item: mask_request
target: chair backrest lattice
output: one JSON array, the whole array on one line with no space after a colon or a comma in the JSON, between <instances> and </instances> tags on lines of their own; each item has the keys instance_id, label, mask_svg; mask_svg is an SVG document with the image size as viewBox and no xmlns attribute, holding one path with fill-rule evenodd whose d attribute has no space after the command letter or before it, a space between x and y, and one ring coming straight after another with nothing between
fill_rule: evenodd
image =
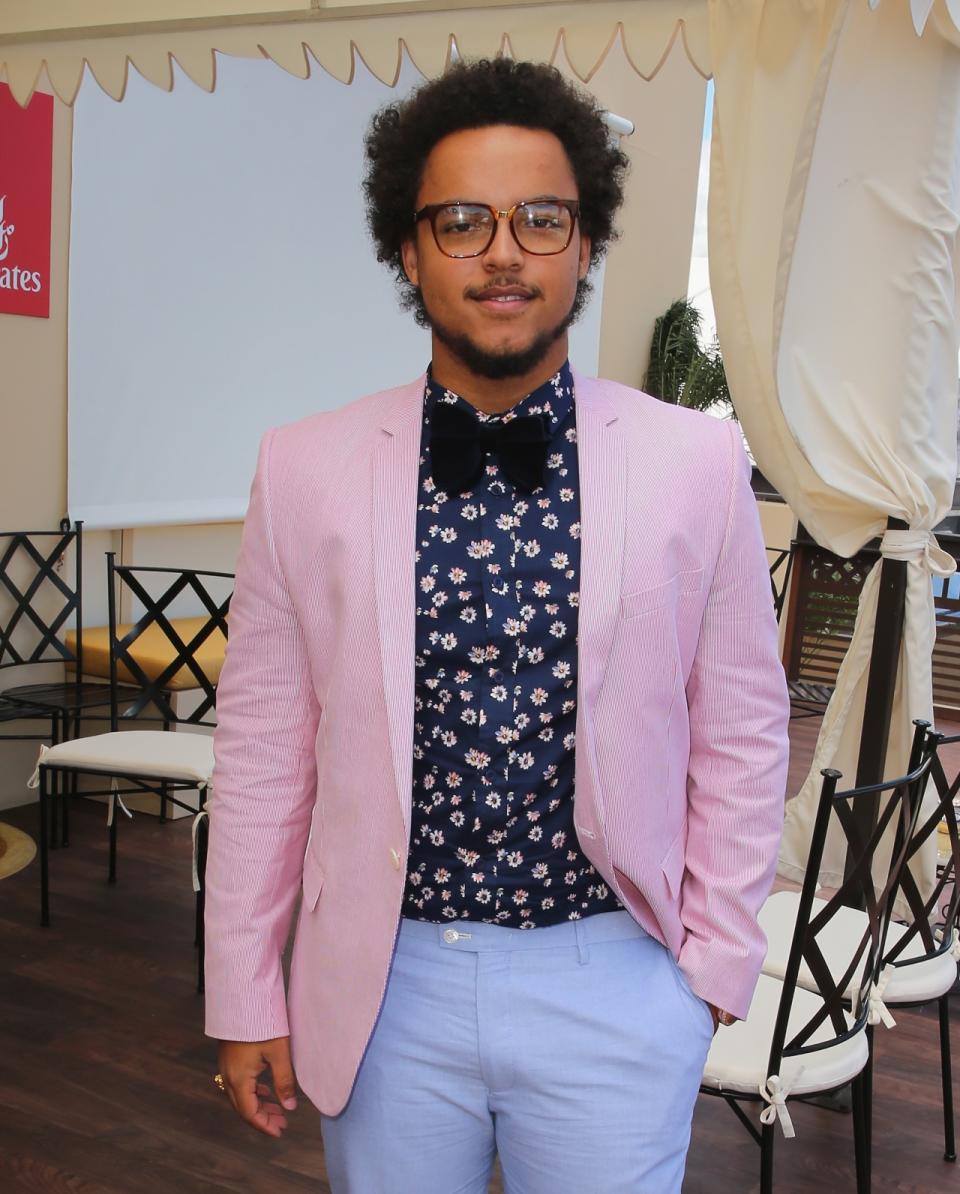
<instances>
[{"instance_id":1,"label":"chair backrest lattice","mask_svg":"<svg viewBox=\"0 0 960 1194\"><path fill-rule=\"evenodd\" d=\"M31 665L75 664L77 656L64 641L64 631L72 624L80 636L81 611L82 524L63 519L57 531L30 531L0 532L0 670ZM72 575L66 572L65 560L71 548L75 554Z\"/></svg>"},{"instance_id":2,"label":"chair backrest lattice","mask_svg":"<svg viewBox=\"0 0 960 1194\"><path fill-rule=\"evenodd\" d=\"M960 792L960 772L950 781L943 766L942 747L960 742L960 735L949 736L938 735L930 775L938 796L936 803L922 820L918 821L907 850L907 863L900 880L900 890L909 908L911 919L905 930L885 954L883 963L899 966L915 964L950 951L953 946L953 929L960 917L960 838L955 800ZM932 888L924 895L909 862L920 853L931 837L935 838L941 823L946 827L947 849ZM923 951L908 957L903 956L918 940Z\"/></svg>"},{"instance_id":3,"label":"chair backrest lattice","mask_svg":"<svg viewBox=\"0 0 960 1194\"><path fill-rule=\"evenodd\" d=\"M790 584L794 555L792 547L783 548L773 547L767 549L772 598L777 621L780 621Z\"/></svg>"},{"instance_id":4,"label":"chair backrest lattice","mask_svg":"<svg viewBox=\"0 0 960 1194\"><path fill-rule=\"evenodd\" d=\"M831 1047L863 1030L870 1012L869 995L880 974L886 937L898 885L906 863L924 789L931 768L936 739L925 722L915 722L915 732L907 775L879 784L837 791L840 772L825 768L818 807L771 1047L769 1074L779 1073L783 1060ZM819 872L828 835L839 832L847 848L847 864L842 884L826 898L819 888ZM864 931L841 961L827 945L834 920L853 906L866 912ZM801 967L807 969L820 998L809 1016L789 1024ZM878 803L876 819L864 825L863 801ZM850 1007L850 990L860 993Z\"/></svg>"},{"instance_id":5,"label":"chair backrest lattice","mask_svg":"<svg viewBox=\"0 0 960 1194\"><path fill-rule=\"evenodd\" d=\"M199 649L213 640L226 639L228 614L234 577L231 573L157 567L117 565L113 553L107 552L112 726L116 729L120 721L153 714L166 723L214 726L217 677L208 674L198 657ZM185 598L202 611L200 625L185 638L170 607ZM137 648L148 632L154 639L153 654L158 633L164 645L162 666L145 668ZM143 611L129 627L121 625L118 616L119 596L125 590ZM119 708L118 690L121 670L126 681L132 680L138 691L132 702L125 699L122 714ZM184 689L195 698L188 713L180 712L172 693Z\"/></svg>"}]
</instances>

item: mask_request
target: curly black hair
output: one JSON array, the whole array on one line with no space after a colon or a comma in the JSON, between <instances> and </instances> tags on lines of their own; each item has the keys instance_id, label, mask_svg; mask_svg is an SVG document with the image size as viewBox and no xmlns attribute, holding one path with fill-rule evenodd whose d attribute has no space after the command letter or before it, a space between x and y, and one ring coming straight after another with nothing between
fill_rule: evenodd
<instances>
[{"instance_id":1,"label":"curly black hair","mask_svg":"<svg viewBox=\"0 0 960 1194\"><path fill-rule=\"evenodd\" d=\"M427 158L437 142L456 131L503 124L552 132L560 141L568 156L579 191L581 229L591 240L591 267L602 258L610 241L617 237L613 219L622 202L628 159L613 142L596 99L571 84L552 66L500 57L457 63L438 78L424 83L407 99L380 109L373 117L365 139L367 166L364 181L368 225L376 246L377 259L393 269L403 308L412 310L420 326L430 326L419 290L404 275L401 253L403 241L411 236L413 213ZM591 287L584 279L578 289L571 319L581 310Z\"/></svg>"}]
</instances>

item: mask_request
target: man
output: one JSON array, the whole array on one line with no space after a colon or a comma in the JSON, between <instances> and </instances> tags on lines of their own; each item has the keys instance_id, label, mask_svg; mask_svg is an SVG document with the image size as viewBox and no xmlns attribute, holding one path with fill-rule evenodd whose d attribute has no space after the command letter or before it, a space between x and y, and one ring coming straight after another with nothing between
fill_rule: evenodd
<instances>
[{"instance_id":1,"label":"man","mask_svg":"<svg viewBox=\"0 0 960 1194\"><path fill-rule=\"evenodd\" d=\"M277 1136L295 1104L293 1072L319 1110L333 1194L483 1194L498 1151L507 1190L520 1194L601 1194L679 1191L699 1077L717 1021L746 1015L764 951L756 914L772 883L785 788L787 704L759 523L737 427L661 404L638 392L570 372L566 330L585 297L587 273L611 239L625 165L594 104L548 68L500 60L458 66L376 118L368 138L367 202L379 257L396 269L406 303L433 332L428 376L269 434L263 443L243 540L219 702L207 891L207 1032L220 1040L221 1081L242 1118ZM300 884L302 900L286 1001L280 958ZM257 1080L269 1066L275 1092Z\"/></svg>"}]
</instances>

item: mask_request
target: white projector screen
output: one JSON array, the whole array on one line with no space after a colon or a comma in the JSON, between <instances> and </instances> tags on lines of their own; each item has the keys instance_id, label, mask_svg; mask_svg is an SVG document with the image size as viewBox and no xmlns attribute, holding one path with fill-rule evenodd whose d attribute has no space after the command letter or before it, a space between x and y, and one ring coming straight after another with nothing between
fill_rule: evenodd
<instances>
[{"instance_id":1,"label":"white projector screen","mask_svg":"<svg viewBox=\"0 0 960 1194\"><path fill-rule=\"evenodd\" d=\"M317 68L307 81L292 77L271 62L217 56L217 89L208 95L178 72L172 94L156 89L132 70L123 102L112 101L87 75L75 104L69 296L69 511L93 529L241 520L244 516L259 438L266 429L412 379L429 361L429 335L398 309L392 277L375 259L364 218L361 187L364 130L374 109L412 88L421 77L408 61L394 91L370 75L358 59L354 83L344 86ZM571 333L571 359L586 373L597 372L602 273L596 273L593 301Z\"/></svg>"}]
</instances>

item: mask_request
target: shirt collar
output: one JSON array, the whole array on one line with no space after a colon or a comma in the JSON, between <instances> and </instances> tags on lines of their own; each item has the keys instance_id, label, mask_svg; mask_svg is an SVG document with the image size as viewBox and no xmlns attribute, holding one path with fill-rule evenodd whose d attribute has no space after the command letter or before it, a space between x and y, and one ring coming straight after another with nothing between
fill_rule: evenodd
<instances>
[{"instance_id":1,"label":"shirt collar","mask_svg":"<svg viewBox=\"0 0 960 1194\"><path fill-rule=\"evenodd\" d=\"M424 426L428 425L434 405L440 401L460 405L482 422L507 421L520 416L543 413L548 418L548 434L552 438L571 410L574 403L574 386L569 361L565 361L560 369L551 377L505 412L497 414L487 414L479 410L455 392L447 389L433 379L432 372L428 367L424 399Z\"/></svg>"}]
</instances>

